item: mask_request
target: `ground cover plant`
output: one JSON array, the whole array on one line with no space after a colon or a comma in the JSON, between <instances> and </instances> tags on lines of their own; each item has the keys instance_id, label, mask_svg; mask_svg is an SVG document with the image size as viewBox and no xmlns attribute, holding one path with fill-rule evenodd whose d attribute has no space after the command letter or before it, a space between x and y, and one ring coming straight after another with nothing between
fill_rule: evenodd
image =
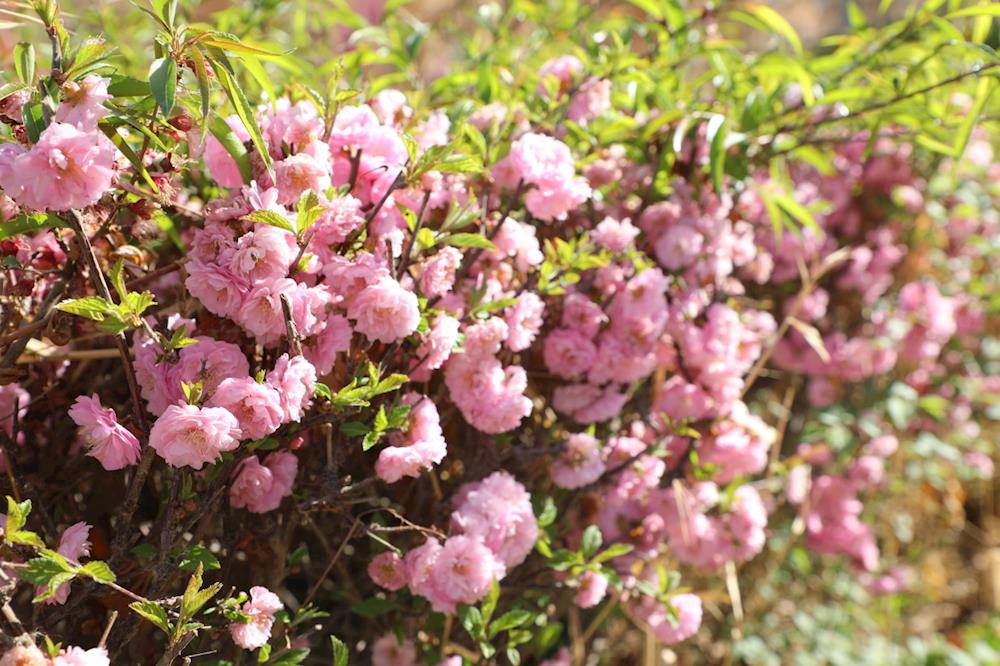
<instances>
[{"instance_id":1,"label":"ground cover plant","mask_svg":"<svg viewBox=\"0 0 1000 666\"><path fill-rule=\"evenodd\" d=\"M62 3L33 0L0 5L0 489L0 666L138 664L472 664L845 663L997 663L1000 542L993 481L1000 399L1000 167L996 161L998 4L846 5L847 28L807 45L778 8L756 3L683 4L673 0L464 3L426 23L417 2Z\"/></svg>"}]
</instances>

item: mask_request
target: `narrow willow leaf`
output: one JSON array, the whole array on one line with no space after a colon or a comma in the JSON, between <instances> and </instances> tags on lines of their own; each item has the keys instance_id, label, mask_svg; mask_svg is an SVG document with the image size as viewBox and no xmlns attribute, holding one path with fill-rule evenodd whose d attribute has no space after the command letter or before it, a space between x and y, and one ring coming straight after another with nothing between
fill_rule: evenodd
<instances>
[{"instance_id":1,"label":"narrow willow leaf","mask_svg":"<svg viewBox=\"0 0 1000 666\"><path fill-rule=\"evenodd\" d=\"M169 56L152 61L149 72L149 81L152 94L165 117L169 115L175 104L177 81L177 75L176 62Z\"/></svg>"},{"instance_id":2,"label":"narrow willow leaf","mask_svg":"<svg viewBox=\"0 0 1000 666\"><path fill-rule=\"evenodd\" d=\"M222 87L251 138L253 144L264 164L273 177L272 162L262 135L256 121L254 109L233 76L231 67L223 54L219 53L210 58L217 79Z\"/></svg>"},{"instance_id":3,"label":"narrow willow leaf","mask_svg":"<svg viewBox=\"0 0 1000 666\"><path fill-rule=\"evenodd\" d=\"M24 42L20 42L14 48L13 55L15 71L19 79L24 83L29 85L33 84L35 75L35 51L32 44Z\"/></svg>"}]
</instances>

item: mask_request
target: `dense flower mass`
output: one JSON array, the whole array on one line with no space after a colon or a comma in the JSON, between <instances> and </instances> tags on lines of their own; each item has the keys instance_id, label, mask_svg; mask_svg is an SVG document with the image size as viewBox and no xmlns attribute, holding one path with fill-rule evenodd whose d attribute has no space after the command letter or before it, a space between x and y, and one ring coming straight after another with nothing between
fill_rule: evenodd
<instances>
[{"instance_id":1,"label":"dense flower mass","mask_svg":"<svg viewBox=\"0 0 1000 666\"><path fill-rule=\"evenodd\" d=\"M139 11L158 30L155 49L124 48L81 37L89 17L65 27L56 3L31 2L45 33L15 38L0 88L0 480L0 666L108 666L112 663L370 663L376 666L625 663L777 663L844 630L844 654L802 657L810 663L862 663L863 637L889 626L901 644L882 661L909 663L930 635L994 656L995 630L970 590L996 568L992 484L999 401L1000 186L986 5L919 8L883 32L852 10L853 35L828 39L817 61L776 10L755 4L688 9L673 2L484 4L445 64L426 56L427 24L394 3L348 1L313 17L303 0L199 11L170 0ZM774 33L766 54L744 50L746 28ZM52 44L51 67L35 71L38 36Z\"/></svg>"}]
</instances>

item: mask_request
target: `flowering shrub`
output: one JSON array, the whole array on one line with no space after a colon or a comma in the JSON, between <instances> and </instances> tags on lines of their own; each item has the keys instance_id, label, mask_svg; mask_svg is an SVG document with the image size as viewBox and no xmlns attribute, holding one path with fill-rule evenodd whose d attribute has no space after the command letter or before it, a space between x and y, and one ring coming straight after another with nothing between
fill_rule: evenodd
<instances>
[{"instance_id":1,"label":"flowering shrub","mask_svg":"<svg viewBox=\"0 0 1000 666\"><path fill-rule=\"evenodd\" d=\"M954 522L931 537L912 523L945 521L989 494L1000 380L996 165L993 161L996 5L927 4L878 29L852 4L852 31L810 53L781 14L766 5L698 6L648 0L580 7L574 2L487 4L463 27L475 35L444 73L419 68L427 26L374 4L363 18L342 4L256 3L206 18L177 0L148 1L128 38L108 16L62 14L54 0L31 0L32 14L0 88L0 328L0 466L7 503L1 519L1 665L144 663L410 665L654 663L659 643L687 662L779 663L813 637L773 627L798 604L854 640L819 658L849 663L881 637L868 605L884 596L915 613L926 549L957 542ZM938 624L906 635L880 663L959 653L935 635L955 627ZM339 55L310 51L309 19L352 29ZM847 593L860 600L854 629L823 611ZM155 59L130 50L150 29ZM48 36L51 68L41 68L40 36ZM976 642L977 658L1000 658L988 642ZM752 32L768 39L759 49L739 43ZM86 36L93 18L110 40Z\"/></svg>"}]
</instances>

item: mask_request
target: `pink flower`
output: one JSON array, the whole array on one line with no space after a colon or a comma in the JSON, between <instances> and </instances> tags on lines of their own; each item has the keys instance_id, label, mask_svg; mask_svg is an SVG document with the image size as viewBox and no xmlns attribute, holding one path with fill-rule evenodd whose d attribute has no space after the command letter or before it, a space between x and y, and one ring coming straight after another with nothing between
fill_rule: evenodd
<instances>
[{"instance_id":1,"label":"pink flower","mask_svg":"<svg viewBox=\"0 0 1000 666\"><path fill-rule=\"evenodd\" d=\"M545 303L538 295L529 291L521 294L518 298L516 303L508 308L503 316L508 328L508 335L505 342L508 348L514 351L522 351L531 346L544 321Z\"/></svg>"},{"instance_id":2,"label":"pink flower","mask_svg":"<svg viewBox=\"0 0 1000 666\"><path fill-rule=\"evenodd\" d=\"M0 666L50 666L50 661L42 651L33 644L16 644L4 653L0 660Z\"/></svg>"},{"instance_id":3,"label":"pink flower","mask_svg":"<svg viewBox=\"0 0 1000 666\"><path fill-rule=\"evenodd\" d=\"M406 640L400 643L394 632L389 632L377 640L372 646L372 666L417 666L419 662L416 649L412 641Z\"/></svg>"},{"instance_id":4,"label":"pink flower","mask_svg":"<svg viewBox=\"0 0 1000 666\"><path fill-rule=\"evenodd\" d=\"M305 341L303 348L303 354L315 367L318 376L322 376L330 373L335 365L337 355L349 351L353 334L353 330L346 318L340 315L331 315L326 318L325 325L321 331Z\"/></svg>"},{"instance_id":5,"label":"pink flower","mask_svg":"<svg viewBox=\"0 0 1000 666\"><path fill-rule=\"evenodd\" d=\"M420 321L420 312L416 295L405 289L393 278L382 278L364 289L350 305L348 309L348 318L355 320L355 330L367 336L370 340L391 343L406 337L416 330Z\"/></svg>"},{"instance_id":6,"label":"pink flower","mask_svg":"<svg viewBox=\"0 0 1000 666\"><path fill-rule=\"evenodd\" d=\"M582 608L589 608L595 606L603 599L606 594L608 586L608 581L607 577L600 573L592 571L587 571L579 578L579 587L574 599L575 603Z\"/></svg>"},{"instance_id":7,"label":"pink flower","mask_svg":"<svg viewBox=\"0 0 1000 666\"><path fill-rule=\"evenodd\" d=\"M323 131L323 120L319 116L316 108L311 102L301 101L293 104L286 98L279 98L268 114L262 120L262 131L266 136L269 146L273 152L281 152L284 145L293 146L300 151L306 146L319 138Z\"/></svg>"},{"instance_id":8,"label":"pink flower","mask_svg":"<svg viewBox=\"0 0 1000 666\"><path fill-rule=\"evenodd\" d=\"M283 422L298 422L311 403L316 381L316 369L310 362L303 357L299 356L289 358L288 354L284 354L276 361L274 369L266 376L266 383L277 391L281 397L283 414Z\"/></svg>"},{"instance_id":9,"label":"pink flower","mask_svg":"<svg viewBox=\"0 0 1000 666\"><path fill-rule=\"evenodd\" d=\"M582 205L591 195L591 189L586 180L581 177L576 177L551 185L540 185L528 191L525 197L525 206L532 215L543 221L560 220L566 219L567 213Z\"/></svg>"},{"instance_id":10,"label":"pink flower","mask_svg":"<svg viewBox=\"0 0 1000 666\"><path fill-rule=\"evenodd\" d=\"M119 424L114 410L103 408L96 393L90 397L80 396L69 410L69 415L80 428L80 434L87 446L87 454L98 459L106 470L117 470L137 462L140 454L140 445L138 439L129 431Z\"/></svg>"},{"instance_id":11,"label":"pink flower","mask_svg":"<svg viewBox=\"0 0 1000 666\"><path fill-rule=\"evenodd\" d=\"M380 125L379 119L369 106L348 106L339 107L330 134L329 144L332 150L337 151L344 149L357 149L366 143L368 135Z\"/></svg>"},{"instance_id":12,"label":"pink flower","mask_svg":"<svg viewBox=\"0 0 1000 666\"><path fill-rule=\"evenodd\" d=\"M656 257L664 267L674 271L682 269L694 263L701 251L704 239L695 229L688 225L678 224L669 228L656 242L655 247Z\"/></svg>"},{"instance_id":13,"label":"pink flower","mask_svg":"<svg viewBox=\"0 0 1000 666\"><path fill-rule=\"evenodd\" d=\"M410 373L411 379L415 381L428 381L431 371L440 368L449 358L458 339L460 324L458 320L446 314L442 313L436 317L429 331L415 354L418 364Z\"/></svg>"},{"instance_id":14,"label":"pink flower","mask_svg":"<svg viewBox=\"0 0 1000 666\"><path fill-rule=\"evenodd\" d=\"M286 295L290 301L298 286L296 282L288 278L282 278L260 283L247 294L242 307L237 314L236 322L264 344L273 344L285 335L285 327L281 296Z\"/></svg>"},{"instance_id":15,"label":"pink flower","mask_svg":"<svg viewBox=\"0 0 1000 666\"><path fill-rule=\"evenodd\" d=\"M750 413L743 401L738 401L734 405L729 415L713 426L708 436L701 440L698 445L698 453L701 463L719 466L713 478L722 483L726 483L739 475L759 473L767 466L769 452L776 440L776 432L761 419Z\"/></svg>"},{"instance_id":16,"label":"pink flower","mask_svg":"<svg viewBox=\"0 0 1000 666\"><path fill-rule=\"evenodd\" d=\"M210 175L222 188L241 188L244 184L244 180L235 161L222 145L212 134L205 138L204 151L204 161ZM250 135L237 115L232 115L225 118L226 123L241 143L250 140Z\"/></svg>"},{"instance_id":17,"label":"pink flower","mask_svg":"<svg viewBox=\"0 0 1000 666\"><path fill-rule=\"evenodd\" d=\"M264 513L278 508L283 498L291 494L298 466L297 456L289 452L277 451L267 456L261 465L256 455L243 460L236 471L236 476L230 489L230 504L236 508L244 508L255 513Z\"/></svg>"},{"instance_id":18,"label":"pink flower","mask_svg":"<svg viewBox=\"0 0 1000 666\"><path fill-rule=\"evenodd\" d=\"M274 619L273 615L284 606L277 596L265 587L255 586L250 589L250 600L243 604L241 611L251 617L247 623L234 622L228 626L234 643L243 649L250 650L256 649L264 645L269 640Z\"/></svg>"},{"instance_id":19,"label":"pink flower","mask_svg":"<svg viewBox=\"0 0 1000 666\"><path fill-rule=\"evenodd\" d=\"M325 192L331 185L329 158L317 157L303 152L288 157L275 163L274 167L276 179L276 186L279 191L279 203L286 205L291 205L297 202L301 195L308 190L318 193Z\"/></svg>"},{"instance_id":20,"label":"pink flower","mask_svg":"<svg viewBox=\"0 0 1000 666\"><path fill-rule=\"evenodd\" d=\"M678 643L687 639L696 634L702 622L702 604L700 598L694 594L682 593L673 596L668 603L672 606L673 613L669 612L663 605L651 598L647 597L639 604L642 610L637 613L650 627L659 640L669 645Z\"/></svg>"},{"instance_id":21,"label":"pink flower","mask_svg":"<svg viewBox=\"0 0 1000 666\"><path fill-rule=\"evenodd\" d=\"M420 280L420 287L422 294L429 298L441 296L451 291L454 284L456 271L462 262L462 255L459 250L448 245L440 250L425 263Z\"/></svg>"},{"instance_id":22,"label":"pink flower","mask_svg":"<svg viewBox=\"0 0 1000 666\"><path fill-rule=\"evenodd\" d=\"M582 83L572 98L567 111L567 118L585 127L589 121L605 114L612 108L611 99L611 89L612 85L610 80L591 77Z\"/></svg>"},{"instance_id":23,"label":"pink flower","mask_svg":"<svg viewBox=\"0 0 1000 666\"><path fill-rule=\"evenodd\" d=\"M328 263L336 253L336 247L342 243L357 229L364 224L365 218L361 211L362 201L348 194L340 197L336 197L327 203L327 207L323 213L313 224L309 231L312 235L309 247L318 253L320 263Z\"/></svg>"},{"instance_id":24,"label":"pink flower","mask_svg":"<svg viewBox=\"0 0 1000 666\"><path fill-rule=\"evenodd\" d=\"M560 487L570 489L580 488L596 481L606 471L599 442L593 437L587 434L580 433L570 435L561 454L551 467L550 472L553 482Z\"/></svg>"},{"instance_id":25,"label":"pink flower","mask_svg":"<svg viewBox=\"0 0 1000 666\"><path fill-rule=\"evenodd\" d=\"M474 604L483 598L489 590L494 580L502 579L505 572L504 565L496 559L493 552L478 539L463 535L448 537L436 558L431 571L431 584L437 588L445 599L445 603L434 605L436 611L441 612L454 613L456 603Z\"/></svg>"},{"instance_id":26,"label":"pink flower","mask_svg":"<svg viewBox=\"0 0 1000 666\"><path fill-rule=\"evenodd\" d=\"M566 296L564 300L561 321L563 327L577 330L588 338L595 338L600 328L608 319L601 307L582 294L574 293Z\"/></svg>"},{"instance_id":27,"label":"pink flower","mask_svg":"<svg viewBox=\"0 0 1000 666\"><path fill-rule=\"evenodd\" d=\"M381 587L390 591L396 591L407 585L407 575L404 561L398 554L392 551L386 551L376 556L369 564L367 570L373 581Z\"/></svg>"},{"instance_id":28,"label":"pink flower","mask_svg":"<svg viewBox=\"0 0 1000 666\"><path fill-rule=\"evenodd\" d=\"M839 476L824 475L814 480L810 497L810 510L805 519L807 542L808 547L817 553L849 555L856 565L867 571L873 571L877 566L879 554L872 529L860 519L864 504L856 496L857 488L854 482Z\"/></svg>"},{"instance_id":29,"label":"pink flower","mask_svg":"<svg viewBox=\"0 0 1000 666\"><path fill-rule=\"evenodd\" d=\"M456 508L451 517L453 525L464 534L481 539L508 569L512 568L523 562L533 548L538 535L537 523L531 505L531 497L522 485L506 472L498 471L480 481L463 485L456 500Z\"/></svg>"},{"instance_id":30,"label":"pink flower","mask_svg":"<svg viewBox=\"0 0 1000 666\"><path fill-rule=\"evenodd\" d=\"M110 187L114 176L116 150L111 142L98 130L82 131L70 124L54 122L42 131L39 141L29 149L17 144L4 144L0 149L0 188L20 205L31 209L64 211L73 208L82 208L95 204Z\"/></svg>"},{"instance_id":31,"label":"pink flower","mask_svg":"<svg viewBox=\"0 0 1000 666\"><path fill-rule=\"evenodd\" d=\"M485 253L483 257L488 257L497 262L512 258L514 267L519 272L524 273L543 262L544 258L534 227L530 225L518 222L511 218L506 218L501 225L493 240L497 250Z\"/></svg>"},{"instance_id":32,"label":"pink flower","mask_svg":"<svg viewBox=\"0 0 1000 666\"><path fill-rule=\"evenodd\" d=\"M537 133L527 133L513 143L509 155L510 165L524 182L535 187L528 192L525 198L526 207L536 217L542 220L564 219L567 212L587 200L592 192L586 180L575 175L575 163L567 145L556 139Z\"/></svg>"},{"instance_id":33,"label":"pink flower","mask_svg":"<svg viewBox=\"0 0 1000 666\"><path fill-rule=\"evenodd\" d=\"M391 445L380 452L375 468L377 476L385 482L394 483L404 476L417 478L423 469L429 470L435 464L439 464L446 454L447 448L440 425L438 412L433 400L410 391L401 401L403 405L412 405L407 430L403 433L391 433Z\"/></svg>"},{"instance_id":34,"label":"pink flower","mask_svg":"<svg viewBox=\"0 0 1000 666\"><path fill-rule=\"evenodd\" d=\"M617 253L623 252L634 240L640 232L628 219L619 221L607 216L602 222L597 225L591 233L591 237L596 244Z\"/></svg>"},{"instance_id":35,"label":"pink flower","mask_svg":"<svg viewBox=\"0 0 1000 666\"><path fill-rule=\"evenodd\" d=\"M89 556L91 544L88 540L92 526L84 522L77 522L66 529L61 536L57 551L62 556L73 562L78 562L81 557ZM47 604L64 604L68 598L70 591L70 582L65 582L56 588L53 595L43 601ZM36 590L36 595L41 595L48 589L40 585Z\"/></svg>"},{"instance_id":36,"label":"pink flower","mask_svg":"<svg viewBox=\"0 0 1000 666\"><path fill-rule=\"evenodd\" d=\"M571 653L568 647L562 647L554 657L554 658L543 661L539 666L572 666L573 661Z\"/></svg>"},{"instance_id":37,"label":"pink flower","mask_svg":"<svg viewBox=\"0 0 1000 666\"><path fill-rule=\"evenodd\" d=\"M72 125L83 131L91 131L96 129L98 121L109 113L108 109L104 107L102 103L112 98L108 93L109 79L93 75L89 75L79 81L70 81L62 85L63 99L55 114L55 121Z\"/></svg>"},{"instance_id":38,"label":"pink flower","mask_svg":"<svg viewBox=\"0 0 1000 666\"><path fill-rule=\"evenodd\" d=\"M83 648L73 646L62 649L59 653L52 661L52 666L110 666L110 661L108 653L106 649L101 647L84 650Z\"/></svg>"},{"instance_id":39,"label":"pink flower","mask_svg":"<svg viewBox=\"0 0 1000 666\"><path fill-rule=\"evenodd\" d=\"M517 366L504 367L491 353L486 355L473 353L467 348L465 353L451 355L445 369L445 381L451 397L469 423L482 432L493 434L513 430L532 410L532 401L523 393L527 388L527 377L524 368ZM501 340L507 336L505 324Z\"/></svg>"},{"instance_id":40,"label":"pink flower","mask_svg":"<svg viewBox=\"0 0 1000 666\"><path fill-rule=\"evenodd\" d=\"M574 78L583 71L585 65L576 57L568 54L553 58L545 62L539 69L538 75L540 80L537 90L538 95L547 98L549 94L547 79L553 79L556 84L557 97L563 95L569 88Z\"/></svg>"},{"instance_id":41,"label":"pink flower","mask_svg":"<svg viewBox=\"0 0 1000 666\"><path fill-rule=\"evenodd\" d=\"M170 405L155 422L150 432L149 445L169 464L174 467L189 466L199 471L204 464L217 462L223 452L238 448L240 433L237 420L228 410L216 407L199 408L193 405Z\"/></svg>"},{"instance_id":42,"label":"pink flower","mask_svg":"<svg viewBox=\"0 0 1000 666\"><path fill-rule=\"evenodd\" d=\"M883 458L887 458L894 454L899 446L897 438L892 435L884 435L871 440L864 447L865 453Z\"/></svg>"},{"instance_id":43,"label":"pink flower","mask_svg":"<svg viewBox=\"0 0 1000 666\"><path fill-rule=\"evenodd\" d=\"M619 414L627 401L629 397L612 385L602 388L589 384L572 384L557 387L553 393L552 403L555 410L570 417L576 422L586 424L605 421Z\"/></svg>"},{"instance_id":44,"label":"pink flower","mask_svg":"<svg viewBox=\"0 0 1000 666\"><path fill-rule=\"evenodd\" d=\"M257 224L253 231L243 235L238 241L229 268L235 275L244 279L253 284L272 279L286 277L291 264L298 251L294 235L287 231L271 225Z\"/></svg>"},{"instance_id":45,"label":"pink flower","mask_svg":"<svg viewBox=\"0 0 1000 666\"><path fill-rule=\"evenodd\" d=\"M191 258L184 267L188 275L185 281L185 285L192 296L198 299L209 312L222 317L236 317L242 308L245 296L249 289L249 282L233 273L229 268L213 263L205 263Z\"/></svg>"},{"instance_id":46,"label":"pink flower","mask_svg":"<svg viewBox=\"0 0 1000 666\"><path fill-rule=\"evenodd\" d=\"M549 334L545 340L543 350L545 364L553 373L566 378L572 378L581 374L590 369L596 359L597 349L593 342L579 332L569 329L557 329Z\"/></svg>"},{"instance_id":47,"label":"pink flower","mask_svg":"<svg viewBox=\"0 0 1000 666\"><path fill-rule=\"evenodd\" d=\"M236 417L242 437L254 440L260 439L274 432L281 425L284 414L281 403L281 395L273 388L265 384L260 384L248 377L224 379L206 403L207 407L223 407Z\"/></svg>"},{"instance_id":48,"label":"pink flower","mask_svg":"<svg viewBox=\"0 0 1000 666\"><path fill-rule=\"evenodd\" d=\"M196 336L197 344L181 349L179 362L169 374L174 394L182 395L180 382L194 383L199 381L203 383L204 395L211 396L224 379L230 377L246 376L249 372L249 364L240 347L232 343L217 340L204 336Z\"/></svg>"}]
</instances>

